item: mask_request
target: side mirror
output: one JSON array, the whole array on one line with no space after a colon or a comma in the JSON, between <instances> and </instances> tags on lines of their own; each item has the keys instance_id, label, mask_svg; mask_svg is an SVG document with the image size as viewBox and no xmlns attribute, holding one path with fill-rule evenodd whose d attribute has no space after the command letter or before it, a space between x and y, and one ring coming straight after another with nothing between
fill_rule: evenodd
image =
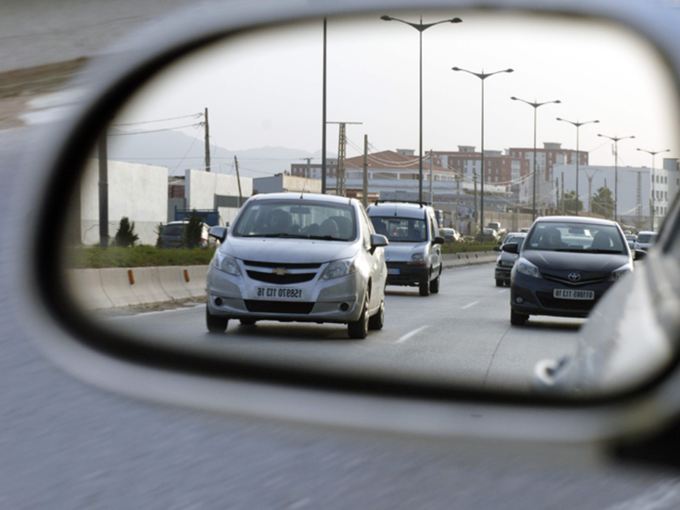
<instances>
[{"instance_id":1,"label":"side mirror","mask_svg":"<svg viewBox=\"0 0 680 510\"><path fill-rule=\"evenodd\" d=\"M215 226L209 229L209 236L213 237L217 239L221 242L224 242L225 239L227 234L227 227L221 226Z\"/></svg>"},{"instance_id":2,"label":"side mirror","mask_svg":"<svg viewBox=\"0 0 680 510\"><path fill-rule=\"evenodd\" d=\"M647 252L643 250L637 249L635 249L634 252L634 260L643 260L646 258L647 254Z\"/></svg>"},{"instance_id":3,"label":"side mirror","mask_svg":"<svg viewBox=\"0 0 680 510\"><path fill-rule=\"evenodd\" d=\"M433 241L435 245L436 244L443 244L445 243L445 239L444 238L440 236L436 236Z\"/></svg>"},{"instance_id":4,"label":"side mirror","mask_svg":"<svg viewBox=\"0 0 680 510\"><path fill-rule=\"evenodd\" d=\"M371 248L374 249L378 247L388 246L389 242L386 236L379 234L371 234Z\"/></svg>"},{"instance_id":5,"label":"side mirror","mask_svg":"<svg viewBox=\"0 0 680 510\"><path fill-rule=\"evenodd\" d=\"M519 248L517 243L507 243L499 248L502 249L500 250L510 253L514 254L518 254L519 252Z\"/></svg>"},{"instance_id":6,"label":"side mirror","mask_svg":"<svg viewBox=\"0 0 680 510\"><path fill-rule=\"evenodd\" d=\"M500 246L495 246L494 248L493 246L493 250L497 252L498 252L502 251Z\"/></svg>"}]
</instances>

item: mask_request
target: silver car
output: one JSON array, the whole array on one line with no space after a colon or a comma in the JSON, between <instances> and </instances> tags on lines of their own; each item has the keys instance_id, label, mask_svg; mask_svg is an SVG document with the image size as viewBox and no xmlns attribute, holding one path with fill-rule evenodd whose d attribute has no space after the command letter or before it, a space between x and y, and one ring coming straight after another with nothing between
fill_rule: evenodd
<instances>
[{"instance_id":1,"label":"silver car","mask_svg":"<svg viewBox=\"0 0 680 510\"><path fill-rule=\"evenodd\" d=\"M656 241L657 233L650 231L640 231L635 242L634 247L635 250L648 250L651 246Z\"/></svg>"},{"instance_id":2,"label":"silver car","mask_svg":"<svg viewBox=\"0 0 680 510\"><path fill-rule=\"evenodd\" d=\"M365 338L369 329L381 329L384 321L387 270L383 246L388 244L386 237L375 233L363 207L357 200L329 195L278 193L254 196L246 202L228 232L225 227L213 227L209 234L223 242L215 254L207 274L207 327L210 332L225 332L229 319L239 319L242 324L253 324L259 320L347 323L350 338Z\"/></svg>"}]
</instances>

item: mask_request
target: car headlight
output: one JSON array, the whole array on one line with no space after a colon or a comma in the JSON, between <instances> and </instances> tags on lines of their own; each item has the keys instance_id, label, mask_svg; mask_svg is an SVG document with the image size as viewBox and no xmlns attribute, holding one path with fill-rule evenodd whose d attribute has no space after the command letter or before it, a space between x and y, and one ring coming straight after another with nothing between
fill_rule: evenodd
<instances>
[{"instance_id":1,"label":"car headlight","mask_svg":"<svg viewBox=\"0 0 680 510\"><path fill-rule=\"evenodd\" d=\"M344 276L351 274L357 271L356 257L350 259L346 259L334 261L329 264L323 274L321 279L327 280Z\"/></svg>"},{"instance_id":2,"label":"car headlight","mask_svg":"<svg viewBox=\"0 0 680 510\"><path fill-rule=\"evenodd\" d=\"M633 271L633 267L631 263L627 263L613 271L610 277L609 282L613 282L617 281L626 274L627 274Z\"/></svg>"},{"instance_id":3,"label":"car headlight","mask_svg":"<svg viewBox=\"0 0 680 510\"><path fill-rule=\"evenodd\" d=\"M522 274L533 277L538 278L542 278L538 267L527 260L523 258L520 258L517 264L517 271Z\"/></svg>"},{"instance_id":4,"label":"car headlight","mask_svg":"<svg viewBox=\"0 0 680 510\"><path fill-rule=\"evenodd\" d=\"M222 253L216 250L213 260L213 265L218 269L222 271L235 276L241 276L241 272L236 258L230 255Z\"/></svg>"},{"instance_id":5,"label":"car headlight","mask_svg":"<svg viewBox=\"0 0 680 510\"><path fill-rule=\"evenodd\" d=\"M418 253L412 253L410 261L409 259L408 265L427 265L427 258L425 254L421 252L416 252Z\"/></svg>"}]
</instances>

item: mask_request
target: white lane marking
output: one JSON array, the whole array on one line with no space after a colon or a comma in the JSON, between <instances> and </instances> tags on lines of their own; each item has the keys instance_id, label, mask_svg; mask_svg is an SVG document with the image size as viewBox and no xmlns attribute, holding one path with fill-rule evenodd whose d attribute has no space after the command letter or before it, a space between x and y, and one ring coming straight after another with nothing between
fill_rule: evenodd
<instances>
[{"instance_id":1,"label":"white lane marking","mask_svg":"<svg viewBox=\"0 0 680 510\"><path fill-rule=\"evenodd\" d=\"M410 332L403 336L394 343L398 344L404 342L418 333L429 327L430 326L425 325Z\"/></svg>"},{"instance_id":2,"label":"white lane marking","mask_svg":"<svg viewBox=\"0 0 680 510\"><path fill-rule=\"evenodd\" d=\"M504 293L508 291L510 289L504 289L497 292L500 294L501 293Z\"/></svg>"},{"instance_id":3,"label":"white lane marking","mask_svg":"<svg viewBox=\"0 0 680 510\"><path fill-rule=\"evenodd\" d=\"M462 307L462 309L466 309L471 307L479 303L479 301L476 301Z\"/></svg>"}]
</instances>

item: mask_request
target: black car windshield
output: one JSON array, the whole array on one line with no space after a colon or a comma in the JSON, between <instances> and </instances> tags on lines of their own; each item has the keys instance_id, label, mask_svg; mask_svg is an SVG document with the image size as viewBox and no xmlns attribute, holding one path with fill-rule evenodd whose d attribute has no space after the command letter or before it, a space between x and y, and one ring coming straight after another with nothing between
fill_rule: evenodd
<instances>
[{"instance_id":1,"label":"black car windshield","mask_svg":"<svg viewBox=\"0 0 680 510\"><path fill-rule=\"evenodd\" d=\"M622 254L626 253L624 240L616 227L611 225L562 222L547 222L538 224L527 238L524 249L550 251Z\"/></svg>"},{"instance_id":2,"label":"black car windshield","mask_svg":"<svg viewBox=\"0 0 680 510\"><path fill-rule=\"evenodd\" d=\"M182 236L184 232L186 225L184 224L177 224L173 225L168 225L164 226L162 231L162 235L167 236Z\"/></svg>"},{"instance_id":3,"label":"black car windshield","mask_svg":"<svg viewBox=\"0 0 680 510\"><path fill-rule=\"evenodd\" d=\"M656 236L656 234L640 234L636 240L640 243L649 243L653 242Z\"/></svg>"},{"instance_id":4,"label":"black car windshield","mask_svg":"<svg viewBox=\"0 0 680 510\"><path fill-rule=\"evenodd\" d=\"M347 241L355 239L357 235L355 212L351 205L335 203L304 201L299 199L289 200L258 200L250 202L230 231L230 236L243 237L293 238L342 241Z\"/></svg>"},{"instance_id":5,"label":"black car windshield","mask_svg":"<svg viewBox=\"0 0 680 510\"><path fill-rule=\"evenodd\" d=\"M370 216L373 223L376 233L386 236L390 242L418 242L427 241L427 225L424 219L396 217L392 216L384 217Z\"/></svg>"}]
</instances>

